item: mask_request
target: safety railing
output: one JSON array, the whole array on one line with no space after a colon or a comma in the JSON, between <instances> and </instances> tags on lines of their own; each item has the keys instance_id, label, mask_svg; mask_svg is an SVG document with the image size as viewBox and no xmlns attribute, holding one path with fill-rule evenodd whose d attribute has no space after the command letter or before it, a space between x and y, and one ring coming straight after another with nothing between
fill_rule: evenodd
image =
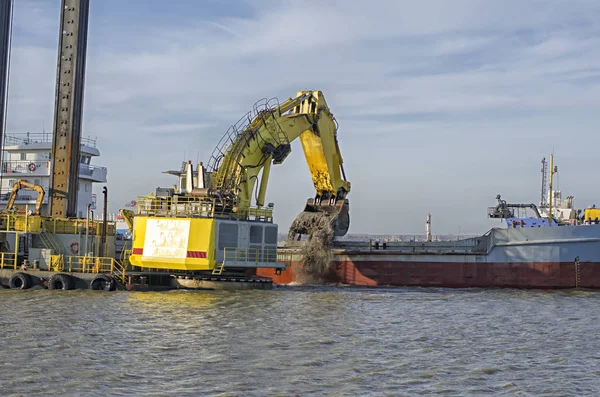
<instances>
[{"instance_id":1,"label":"safety railing","mask_svg":"<svg viewBox=\"0 0 600 397\"><path fill-rule=\"evenodd\" d=\"M248 248L242 249L238 248L226 247L224 250L224 264L228 266L235 265L248 265L252 264L257 265L261 263L277 263L277 248Z\"/></svg>"},{"instance_id":2,"label":"safety railing","mask_svg":"<svg viewBox=\"0 0 600 397\"><path fill-rule=\"evenodd\" d=\"M13 253L1 252L0 255L0 268L5 269L9 269L8 268L12 269L17 270L18 265L17 260L17 256Z\"/></svg>"},{"instance_id":3,"label":"safety railing","mask_svg":"<svg viewBox=\"0 0 600 397\"><path fill-rule=\"evenodd\" d=\"M77 256L69 256L65 258L64 255L51 255L50 260L50 265L49 270L57 272L69 272L92 273L108 273L119 279L123 283L125 280L125 269L122 264L118 262L115 258L107 257Z\"/></svg>"},{"instance_id":4,"label":"safety railing","mask_svg":"<svg viewBox=\"0 0 600 397\"><path fill-rule=\"evenodd\" d=\"M250 219L272 223L273 221L273 208L271 207L265 208L261 208L251 207L248 212L248 218Z\"/></svg>"},{"instance_id":5,"label":"safety railing","mask_svg":"<svg viewBox=\"0 0 600 397\"><path fill-rule=\"evenodd\" d=\"M190 197L181 198L154 196L139 196L136 201L137 215L156 216L181 217L213 217L215 209L215 200L206 198Z\"/></svg>"},{"instance_id":6,"label":"safety railing","mask_svg":"<svg viewBox=\"0 0 600 397\"><path fill-rule=\"evenodd\" d=\"M91 177L95 179L103 180L106 179L107 173L107 168L102 166L91 165L85 164L80 164L80 175L83 175Z\"/></svg>"},{"instance_id":7,"label":"safety railing","mask_svg":"<svg viewBox=\"0 0 600 397\"><path fill-rule=\"evenodd\" d=\"M147 216L168 217L191 217L214 218L243 219L248 219L272 223L273 221L273 207L262 208L252 207L246 210L240 210L233 212L227 207L231 204L225 204L214 198L184 197L138 196L136 202L137 215Z\"/></svg>"},{"instance_id":8,"label":"safety railing","mask_svg":"<svg viewBox=\"0 0 600 397\"><path fill-rule=\"evenodd\" d=\"M26 145L38 143L52 143L53 133L32 133L26 132L28 133L15 133L7 134L5 138L5 146L20 145ZM96 147L98 141L94 138L86 137L81 137L80 140L82 146Z\"/></svg>"},{"instance_id":9,"label":"safety railing","mask_svg":"<svg viewBox=\"0 0 600 397\"><path fill-rule=\"evenodd\" d=\"M86 221L85 219L59 219L42 216L33 216L16 212L5 212L0 215L0 231L14 231L38 233L67 234L86 234ZM90 235L101 235L103 222L95 220L89 220L87 223L88 227L87 232ZM111 236L116 233L116 225L114 221L107 221L107 235Z\"/></svg>"},{"instance_id":10,"label":"safety railing","mask_svg":"<svg viewBox=\"0 0 600 397\"><path fill-rule=\"evenodd\" d=\"M294 254L292 253L284 253L278 252L277 255L277 262L280 263L284 264L287 266L291 266L293 262L294 258Z\"/></svg>"},{"instance_id":11,"label":"safety railing","mask_svg":"<svg viewBox=\"0 0 600 397\"><path fill-rule=\"evenodd\" d=\"M32 174L32 176L39 175L50 175L50 161L47 159L35 159L33 160L25 160L7 161L2 163L2 172L6 174L16 173L17 174ZM10 178L10 174L5 176Z\"/></svg>"}]
</instances>

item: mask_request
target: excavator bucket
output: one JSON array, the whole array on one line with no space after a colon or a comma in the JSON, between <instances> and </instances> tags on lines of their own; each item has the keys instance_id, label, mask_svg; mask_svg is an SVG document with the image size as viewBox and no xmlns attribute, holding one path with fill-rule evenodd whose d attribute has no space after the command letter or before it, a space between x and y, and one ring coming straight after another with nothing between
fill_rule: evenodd
<instances>
[{"instance_id":1,"label":"excavator bucket","mask_svg":"<svg viewBox=\"0 0 600 397\"><path fill-rule=\"evenodd\" d=\"M349 199L340 200L333 205L324 204L318 205L312 198L307 201L304 211L297 216L290 227L288 235L288 239L293 240L300 239L302 235L307 235L311 238L316 235L322 238L330 239L334 237L340 237L346 235L349 228L350 219L349 214Z\"/></svg>"}]
</instances>

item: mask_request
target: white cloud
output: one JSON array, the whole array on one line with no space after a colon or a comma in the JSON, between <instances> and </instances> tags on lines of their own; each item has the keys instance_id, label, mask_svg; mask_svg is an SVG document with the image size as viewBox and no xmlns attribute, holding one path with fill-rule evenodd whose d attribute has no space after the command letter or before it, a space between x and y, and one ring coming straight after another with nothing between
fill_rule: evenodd
<instances>
[{"instance_id":1,"label":"white cloud","mask_svg":"<svg viewBox=\"0 0 600 397\"><path fill-rule=\"evenodd\" d=\"M223 133L260 98L278 96L281 101L303 89L322 89L340 124L340 140L347 173L351 183L352 232L420 232L426 212L433 212L437 232L455 232L459 222L463 232L479 232L491 225L484 213L498 192L510 200L537 200L540 158L555 149L565 173L562 182L572 188L576 204L586 205L596 198L583 181L596 177L595 164L583 155L582 148L600 143L595 128L598 123L600 56L597 20L600 5L593 1L433 1L370 1L368 7L359 1L247 2L252 9L248 18L230 17L204 21L202 5L190 9L198 23L179 26L176 20L132 31L131 26L143 26L144 13L135 14L120 42L112 42L119 32L95 22L92 5L84 126L87 135L98 136L104 164L109 166L112 211L117 210L133 194L144 194L160 185L174 182L159 172L179 166L184 152L194 161L198 152L206 160ZM23 39L14 52L9 125L14 131L39 130L43 120L47 130L52 120L56 49L35 38ZM273 170L267 200L276 202L276 217L284 230L312 192L312 184L298 144L290 158ZM38 20L46 32L56 11L44 8L44 13L16 15L17 25L24 28Z\"/></svg>"}]
</instances>

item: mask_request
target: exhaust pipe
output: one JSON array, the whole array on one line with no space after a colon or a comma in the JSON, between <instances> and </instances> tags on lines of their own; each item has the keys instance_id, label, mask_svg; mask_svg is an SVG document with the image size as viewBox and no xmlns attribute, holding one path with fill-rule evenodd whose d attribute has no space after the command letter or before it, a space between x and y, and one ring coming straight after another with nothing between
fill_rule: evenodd
<instances>
[{"instance_id":1,"label":"exhaust pipe","mask_svg":"<svg viewBox=\"0 0 600 397\"><path fill-rule=\"evenodd\" d=\"M207 197L223 199L223 196L219 190L210 189L205 187L204 172L204 166L200 162L198 169L198 180L201 187L194 187L193 166L189 160L186 167L186 185L185 189L186 193L194 197Z\"/></svg>"}]
</instances>

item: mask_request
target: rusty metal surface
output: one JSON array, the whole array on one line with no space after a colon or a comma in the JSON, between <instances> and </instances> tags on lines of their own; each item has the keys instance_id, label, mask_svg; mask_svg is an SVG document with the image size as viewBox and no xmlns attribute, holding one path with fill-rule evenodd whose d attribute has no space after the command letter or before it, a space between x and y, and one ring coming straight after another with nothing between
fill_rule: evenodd
<instances>
[{"instance_id":1,"label":"rusty metal surface","mask_svg":"<svg viewBox=\"0 0 600 397\"><path fill-rule=\"evenodd\" d=\"M52 163L50 190L50 215L54 217L76 217L79 170L79 164L85 73L89 4L89 0L62 0L59 47L57 74L53 144L51 159Z\"/></svg>"},{"instance_id":2,"label":"rusty metal surface","mask_svg":"<svg viewBox=\"0 0 600 397\"><path fill-rule=\"evenodd\" d=\"M12 0L0 0L0 142L3 142L3 136L5 132L5 120L7 104L8 77L10 45L12 10Z\"/></svg>"}]
</instances>

